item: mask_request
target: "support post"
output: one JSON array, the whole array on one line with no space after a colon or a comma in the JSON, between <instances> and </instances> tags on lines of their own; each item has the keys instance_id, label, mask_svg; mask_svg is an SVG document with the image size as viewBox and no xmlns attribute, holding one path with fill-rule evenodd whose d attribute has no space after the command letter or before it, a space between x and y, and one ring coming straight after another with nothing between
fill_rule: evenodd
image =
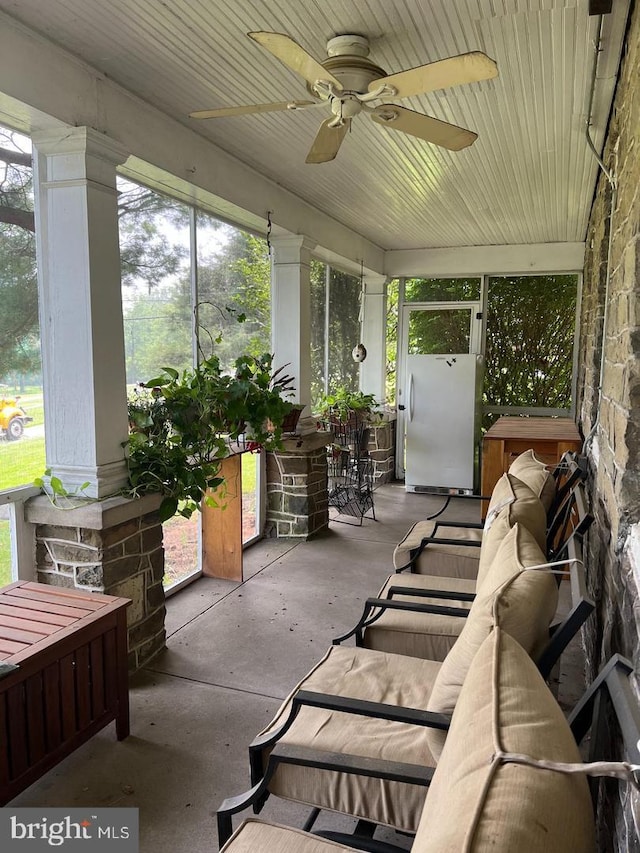
<instances>
[{"instance_id":1,"label":"support post","mask_svg":"<svg viewBox=\"0 0 640 853\"><path fill-rule=\"evenodd\" d=\"M387 280L386 276L365 273L363 280L363 291L362 298L363 302L362 325L362 341L367 351L367 358L360 364L360 388L364 393L373 394L378 403L384 403L386 392L386 314Z\"/></svg>"},{"instance_id":2,"label":"support post","mask_svg":"<svg viewBox=\"0 0 640 853\"><path fill-rule=\"evenodd\" d=\"M33 135L36 233L45 408L47 465L68 489L88 482L87 495L99 498L114 494L127 483L127 473L123 444L127 440L126 371L121 297L116 178L116 166L126 160L127 154L119 144L89 127L69 127L37 132Z\"/></svg>"},{"instance_id":3,"label":"support post","mask_svg":"<svg viewBox=\"0 0 640 853\"><path fill-rule=\"evenodd\" d=\"M271 242L273 251L272 272L272 345L275 356L274 366L287 365L286 372L294 376L296 389L294 401L306 405L298 424L298 433L305 434L316 430L309 407L311 396L311 351L310 266L311 252L315 245L302 234L273 238Z\"/></svg>"}]
</instances>

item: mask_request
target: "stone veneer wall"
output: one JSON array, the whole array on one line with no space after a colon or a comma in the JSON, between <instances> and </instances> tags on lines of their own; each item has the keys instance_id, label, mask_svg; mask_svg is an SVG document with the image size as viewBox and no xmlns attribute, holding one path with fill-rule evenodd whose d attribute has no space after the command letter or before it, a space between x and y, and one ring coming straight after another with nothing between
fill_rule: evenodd
<instances>
[{"instance_id":1,"label":"stone veneer wall","mask_svg":"<svg viewBox=\"0 0 640 853\"><path fill-rule=\"evenodd\" d=\"M165 646L165 597L162 583L164 572L164 555L161 523L157 514L159 499L150 496L136 501L117 498L91 504L72 510L63 510L53 507L45 496L36 498L27 503L27 520L36 524L36 554L37 578L40 582L130 598L133 602L127 611L130 670L136 670Z\"/></svg>"},{"instance_id":2,"label":"stone veneer wall","mask_svg":"<svg viewBox=\"0 0 640 853\"><path fill-rule=\"evenodd\" d=\"M374 487L395 479L395 421L388 421L378 425L372 425L370 429L368 449L369 455L373 463L373 479Z\"/></svg>"},{"instance_id":3,"label":"stone veneer wall","mask_svg":"<svg viewBox=\"0 0 640 853\"><path fill-rule=\"evenodd\" d=\"M329 522L328 505L328 483L326 449L331 437L325 433L313 433L307 436L284 440L284 451L267 453L267 511L265 536L281 538L299 538L306 539L327 527Z\"/></svg>"},{"instance_id":4,"label":"stone veneer wall","mask_svg":"<svg viewBox=\"0 0 640 853\"><path fill-rule=\"evenodd\" d=\"M589 621L585 634L589 679L613 652L622 652L640 669L640 313L637 305L640 288L640 55L640 4L636 1L632 11L603 160L617 181L617 201L610 221L612 189L601 172L587 235L580 331L579 388L578 411L585 436L597 425L597 430L589 446L591 499L596 521L588 537L588 566L591 589L597 604L596 618ZM606 783L606 799L600 813L601 850L640 851L638 836L640 800L629 785ZM609 231L613 231L611 252L607 323L604 339L604 366L601 400L598 389L602 348ZM640 696L637 677L634 686Z\"/></svg>"}]
</instances>

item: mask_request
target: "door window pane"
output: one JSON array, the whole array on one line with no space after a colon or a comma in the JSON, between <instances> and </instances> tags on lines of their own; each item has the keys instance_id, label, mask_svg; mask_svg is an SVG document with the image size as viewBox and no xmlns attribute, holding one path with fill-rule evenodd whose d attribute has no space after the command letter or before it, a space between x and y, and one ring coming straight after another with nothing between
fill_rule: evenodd
<instances>
[{"instance_id":1,"label":"door window pane","mask_svg":"<svg viewBox=\"0 0 640 853\"><path fill-rule=\"evenodd\" d=\"M480 298L481 278L410 278L405 280L405 302L431 302L478 301Z\"/></svg>"},{"instance_id":2,"label":"door window pane","mask_svg":"<svg viewBox=\"0 0 640 853\"><path fill-rule=\"evenodd\" d=\"M467 309L437 309L431 310L410 311L409 315L408 336L408 351L409 355L432 354L461 354L470 352L470 332L471 312Z\"/></svg>"},{"instance_id":3,"label":"door window pane","mask_svg":"<svg viewBox=\"0 0 640 853\"><path fill-rule=\"evenodd\" d=\"M488 284L487 340L484 397L485 405L571 409L571 397L576 304L578 279L576 275L490 277Z\"/></svg>"}]
</instances>

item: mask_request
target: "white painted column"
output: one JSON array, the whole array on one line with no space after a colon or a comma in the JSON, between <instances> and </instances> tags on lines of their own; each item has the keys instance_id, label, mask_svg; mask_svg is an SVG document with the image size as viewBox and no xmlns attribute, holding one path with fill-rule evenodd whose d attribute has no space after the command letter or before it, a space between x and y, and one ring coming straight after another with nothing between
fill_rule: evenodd
<instances>
[{"instance_id":1,"label":"white painted column","mask_svg":"<svg viewBox=\"0 0 640 853\"><path fill-rule=\"evenodd\" d=\"M385 276L365 273L363 280L362 310L362 342L367 350L367 356L360 366L360 389L365 393L374 395L376 401L383 403L385 399L386 361L386 314L387 280Z\"/></svg>"},{"instance_id":2,"label":"white painted column","mask_svg":"<svg viewBox=\"0 0 640 853\"><path fill-rule=\"evenodd\" d=\"M126 379L121 293L116 183L116 165L123 163L128 155L118 143L87 127L70 127L38 132L33 135L36 233L45 406L47 465L69 490L88 481L87 495L101 498L117 492L128 481L123 445L127 438Z\"/></svg>"},{"instance_id":3,"label":"white painted column","mask_svg":"<svg viewBox=\"0 0 640 853\"><path fill-rule=\"evenodd\" d=\"M287 364L286 372L294 377L296 390L292 400L306 405L299 422L298 433L312 432L316 428L309 409L311 389L311 351L310 268L311 252L315 244L302 234L272 238L271 243L273 253L271 275L272 323L272 345L275 356L274 363L276 367Z\"/></svg>"}]
</instances>

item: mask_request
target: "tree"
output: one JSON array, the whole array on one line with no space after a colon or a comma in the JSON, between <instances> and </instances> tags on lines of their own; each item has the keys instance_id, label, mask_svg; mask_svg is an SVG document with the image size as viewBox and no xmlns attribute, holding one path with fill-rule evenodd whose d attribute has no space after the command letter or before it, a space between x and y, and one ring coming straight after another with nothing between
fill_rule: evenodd
<instances>
[{"instance_id":1,"label":"tree","mask_svg":"<svg viewBox=\"0 0 640 853\"><path fill-rule=\"evenodd\" d=\"M486 367L484 394L485 403L500 406L570 408L573 367L573 353L577 284L576 275L494 277L489 280Z\"/></svg>"},{"instance_id":2,"label":"tree","mask_svg":"<svg viewBox=\"0 0 640 853\"><path fill-rule=\"evenodd\" d=\"M35 233L30 145L21 135L0 129L0 301L2 308L0 315L0 378L12 376L21 381L25 374L39 371L39 351L33 340L37 338L38 308L37 283L35 256Z\"/></svg>"}]
</instances>

